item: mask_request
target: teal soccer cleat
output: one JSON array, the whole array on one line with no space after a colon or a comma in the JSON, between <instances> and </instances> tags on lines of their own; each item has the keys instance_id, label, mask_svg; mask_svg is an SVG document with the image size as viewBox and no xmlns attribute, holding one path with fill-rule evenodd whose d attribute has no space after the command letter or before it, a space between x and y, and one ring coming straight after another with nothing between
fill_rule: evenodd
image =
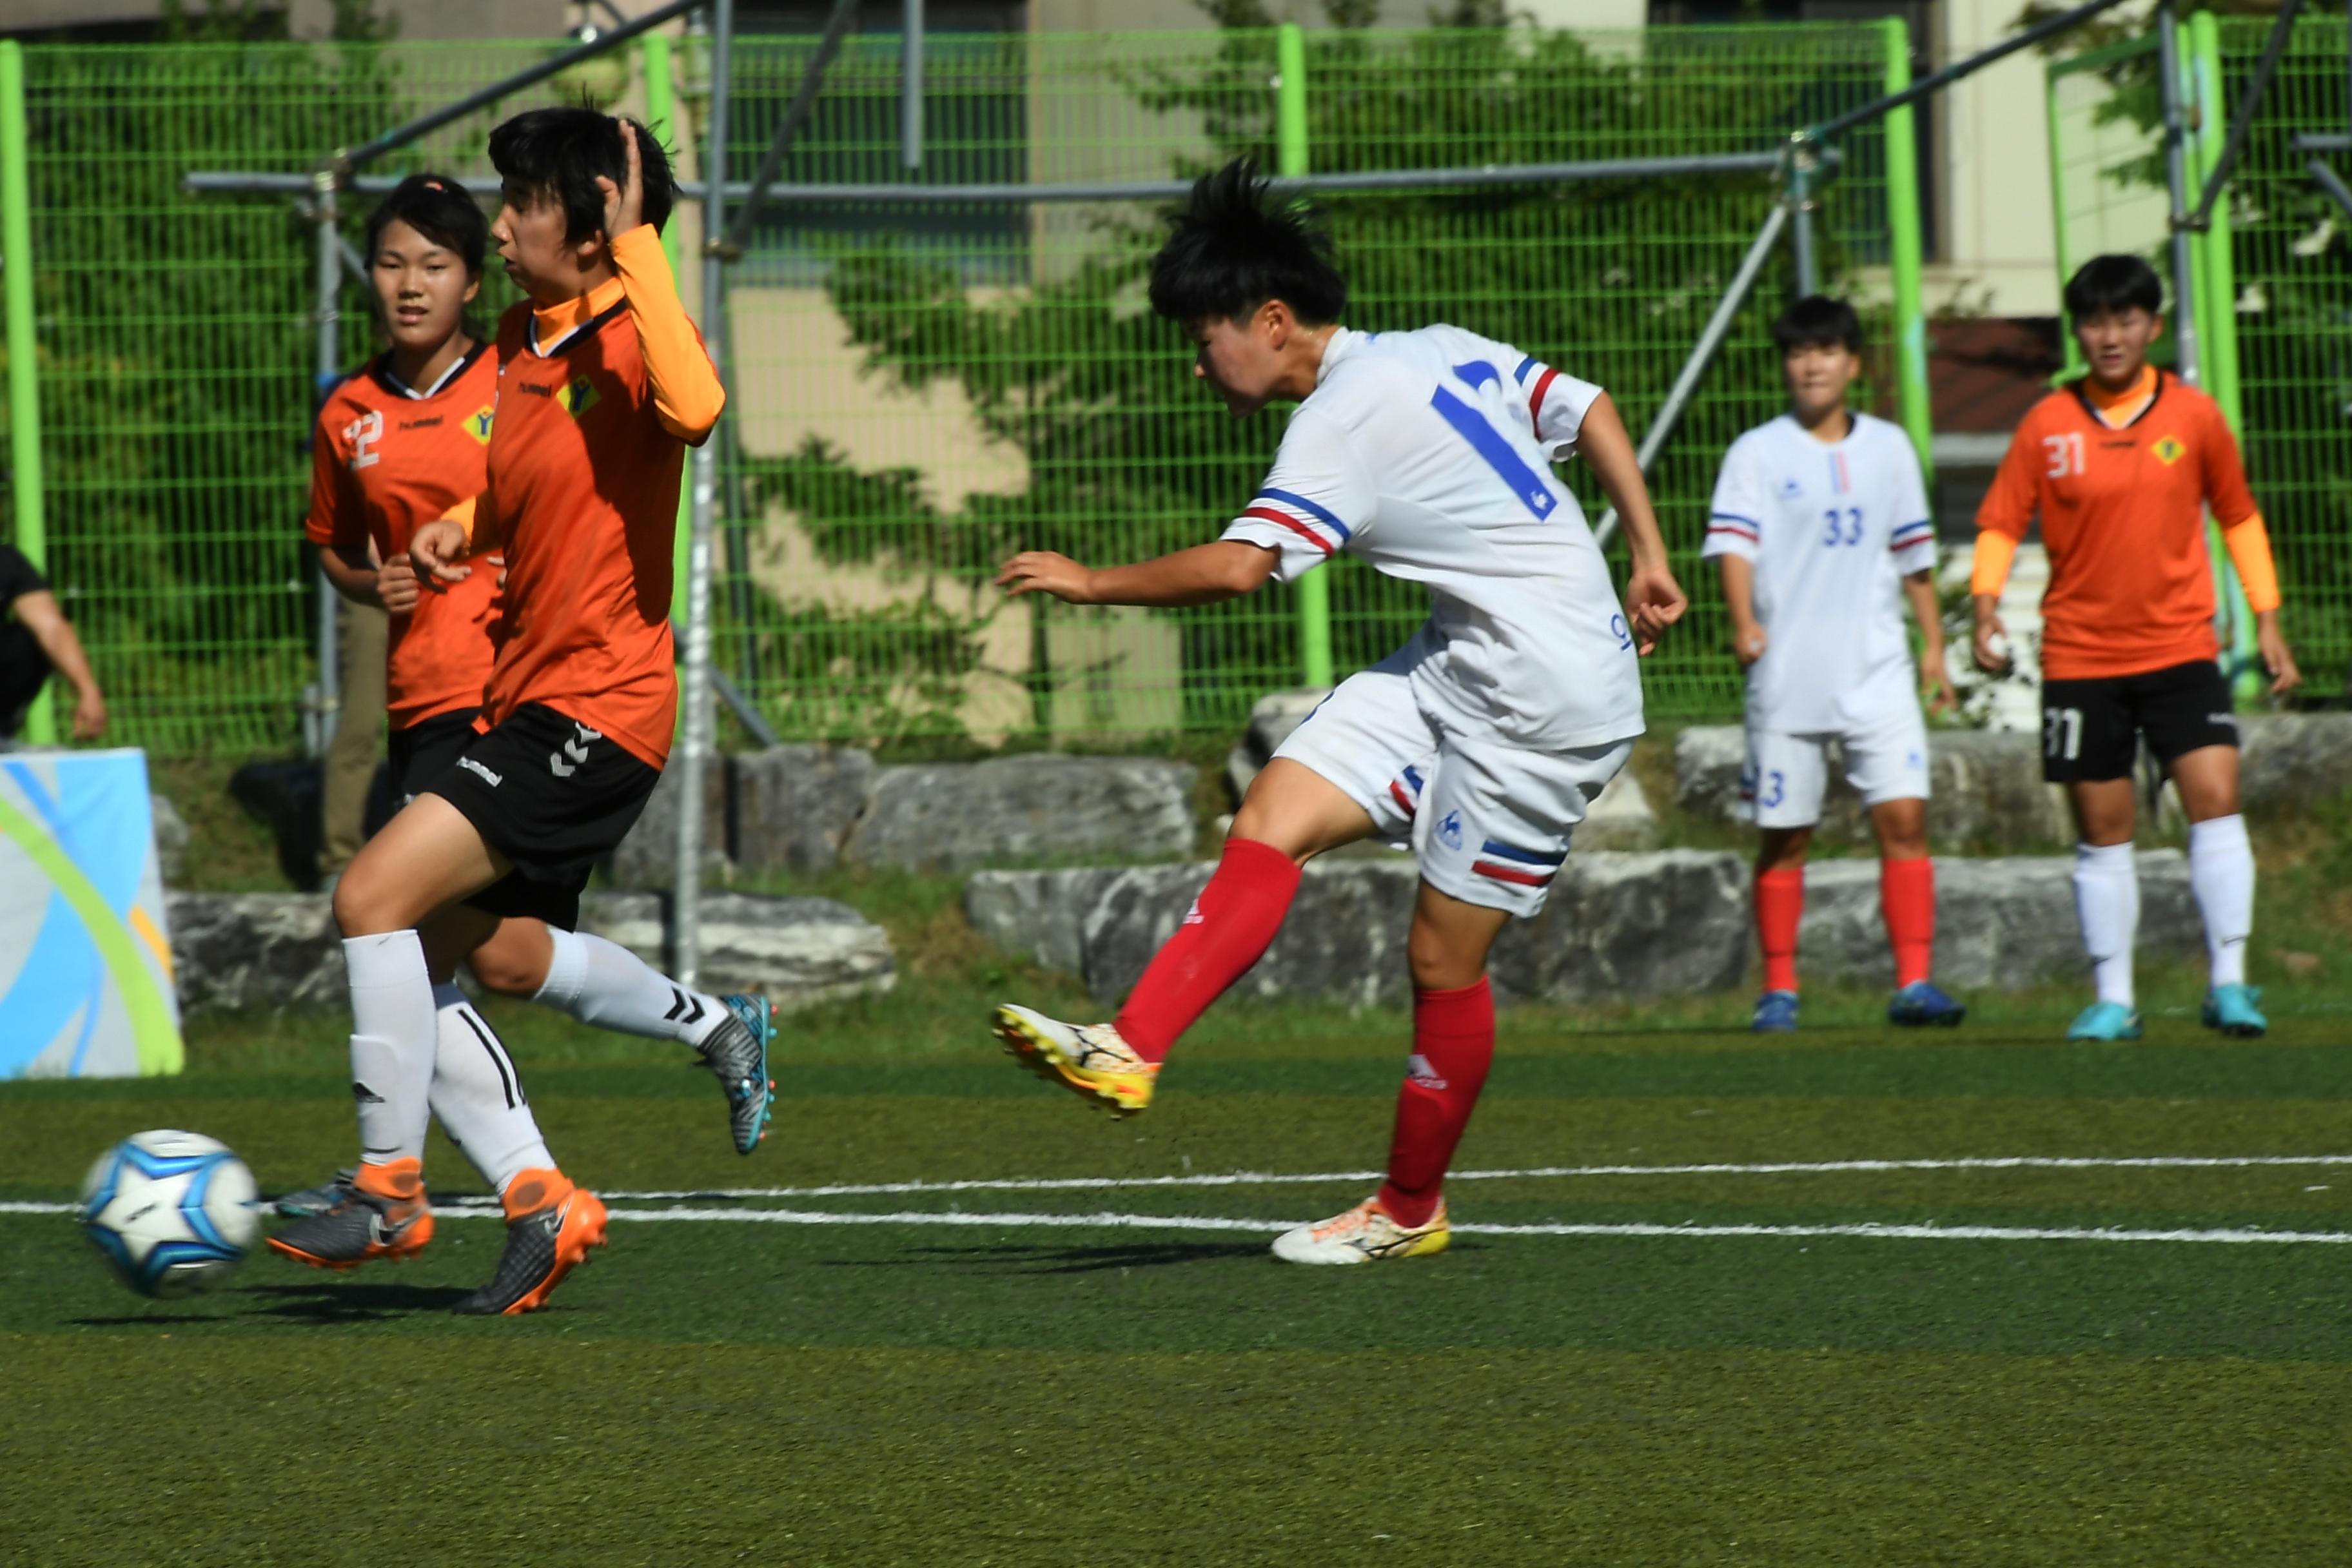
<instances>
[{"instance_id":1,"label":"teal soccer cleat","mask_svg":"<svg viewBox=\"0 0 2352 1568\"><path fill-rule=\"evenodd\" d=\"M699 1048L707 1063L718 1079L729 1100L730 1136L738 1153L751 1154L762 1140L772 1118L775 1095L769 1058L773 1025L772 1007L763 996L730 994L721 999L731 1016Z\"/></svg>"},{"instance_id":2,"label":"teal soccer cleat","mask_svg":"<svg viewBox=\"0 0 2352 1568\"><path fill-rule=\"evenodd\" d=\"M2267 1031L2267 1018L2258 1008L2261 990L2240 984L2213 986L2208 993L2200 1012L2203 1025L2228 1037L2244 1038L2262 1037Z\"/></svg>"},{"instance_id":3,"label":"teal soccer cleat","mask_svg":"<svg viewBox=\"0 0 2352 1568\"><path fill-rule=\"evenodd\" d=\"M1966 1017L1967 1008L1929 982L1921 979L1899 989L1889 1003L1888 1017L1891 1024L1902 1027L1956 1026Z\"/></svg>"},{"instance_id":4,"label":"teal soccer cleat","mask_svg":"<svg viewBox=\"0 0 2352 1568\"><path fill-rule=\"evenodd\" d=\"M2066 1037L2069 1041L2093 1041L2108 1042L2139 1039L2142 1034L2142 1020L2138 1013L2120 1004L2099 1001L2079 1016L2068 1031Z\"/></svg>"}]
</instances>

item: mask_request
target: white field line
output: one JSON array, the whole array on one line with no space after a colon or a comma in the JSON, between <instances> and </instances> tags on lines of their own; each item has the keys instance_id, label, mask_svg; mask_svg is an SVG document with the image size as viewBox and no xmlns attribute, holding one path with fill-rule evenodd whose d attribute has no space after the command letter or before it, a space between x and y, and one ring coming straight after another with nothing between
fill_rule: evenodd
<instances>
[{"instance_id":1,"label":"white field line","mask_svg":"<svg viewBox=\"0 0 2352 1568\"><path fill-rule=\"evenodd\" d=\"M2352 1153L2321 1155L2087 1157L2032 1156L1929 1158L1735 1163L1550 1166L1448 1172L1446 1182L1525 1179L2032 1170L2138 1170L2352 1166ZM1115 1177L977 1179L785 1186L601 1192L607 1201L661 1202L697 1199L799 1198L1002 1192L1219 1187L1380 1182L1386 1173L1379 1169L1314 1173L1238 1172L1129 1178ZM485 1197L451 1200L456 1204L494 1205Z\"/></svg>"},{"instance_id":2,"label":"white field line","mask_svg":"<svg viewBox=\"0 0 2352 1568\"><path fill-rule=\"evenodd\" d=\"M2040 1227L1864 1222L1825 1225L1609 1223L1470 1224L1453 1227L1465 1236L1682 1238L1832 1238L1952 1241L2083 1241L2119 1243L2352 1245L2352 1232L2274 1231L2245 1228L2141 1229L2087 1227ZM1114 1213L1061 1214L900 1211L890 1213L669 1207L661 1209L612 1208L610 1219L648 1223L770 1224L797 1226L905 1226L1001 1228L1113 1229L1276 1234L1312 1222L1213 1216L1157 1215ZM77 1205L4 1202L0 1214L72 1215ZM448 1211L448 1218L497 1218L496 1210L467 1208Z\"/></svg>"}]
</instances>

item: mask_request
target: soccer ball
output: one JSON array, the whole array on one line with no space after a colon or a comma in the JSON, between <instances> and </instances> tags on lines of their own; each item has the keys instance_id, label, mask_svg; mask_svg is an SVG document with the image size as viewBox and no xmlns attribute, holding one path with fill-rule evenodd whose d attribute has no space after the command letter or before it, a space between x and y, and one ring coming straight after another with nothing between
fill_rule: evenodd
<instances>
[{"instance_id":1,"label":"soccer ball","mask_svg":"<svg viewBox=\"0 0 2352 1568\"><path fill-rule=\"evenodd\" d=\"M82 1191L79 1223L125 1285L143 1295L163 1298L186 1295L209 1288L234 1268L258 1237L260 1225L257 1183L249 1168L221 1142L201 1134L170 1129L140 1132L104 1152L92 1166Z\"/></svg>"}]
</instances>

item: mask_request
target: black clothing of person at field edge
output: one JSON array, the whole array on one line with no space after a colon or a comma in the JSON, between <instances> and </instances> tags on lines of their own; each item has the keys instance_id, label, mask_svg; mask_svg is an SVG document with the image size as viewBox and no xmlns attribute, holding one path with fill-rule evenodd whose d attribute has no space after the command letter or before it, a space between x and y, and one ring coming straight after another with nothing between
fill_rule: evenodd
<instances>
[{"instance_id":1,"label":"black clothing of person at field edge","mask_svg":"<svg viewBox=\"0 0 2352 1568\"><path fill-rule=\"evenodd\" d=\"M21 728L26 713L53 670L47 656L31 631L8 612L16 600L27 595L47 591L49 584L24 554L12 546L0 545L0 739L14 738Z\"/></svg>"}]
</instances>

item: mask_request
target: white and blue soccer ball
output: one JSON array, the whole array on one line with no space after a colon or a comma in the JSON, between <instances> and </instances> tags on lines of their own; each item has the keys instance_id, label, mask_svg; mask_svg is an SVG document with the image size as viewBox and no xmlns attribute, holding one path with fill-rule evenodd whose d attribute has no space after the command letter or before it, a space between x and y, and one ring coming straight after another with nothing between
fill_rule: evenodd
<instances>
[{"instance_id":1,"label":"white and blue soccer ball","mask_svg":"<svg viewBox=\"0 0 2352 1568\"><path fill-rule=\"evenodd\" d=\"M259 1237L260 1220L257 1183L249 1168L221 1142L198 1133L159 1129L136 1134L104 1152L92 1166L82 1191L79 1224L124 1284L142 1295L163 1298L186 1295L209 1288L235 1268Z\"/></svg>"}]
</instances>

